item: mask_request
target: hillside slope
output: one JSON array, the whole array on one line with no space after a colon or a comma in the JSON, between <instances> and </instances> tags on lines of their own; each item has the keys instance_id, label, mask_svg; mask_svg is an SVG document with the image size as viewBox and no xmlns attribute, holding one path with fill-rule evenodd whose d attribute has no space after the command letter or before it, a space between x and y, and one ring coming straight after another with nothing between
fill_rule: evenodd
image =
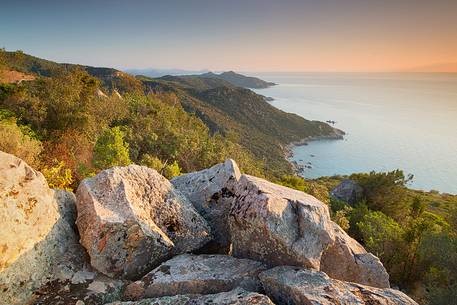
<instances>
[{"instance_id":1,"label":"hillside slope","mask_svg":"<svg viewBox=\"0 0 457 305\"><path fill-rule=\"evenodd\" d=\"M210 72L200 75L200 77L211 78L216 78L224 80L230 83L235 86L247 88L258 89L267 88L276 85L275 83L265 81L256 77L251 77L236 73L232 71L224 72L223 73L217 74Z\"/></svg>"},{"instance_id":2,"label":"hillside slope","mask_svg":"<svg viewBox=\"0 0 457 305\"><path fill-rule=\"evenodd\" d=\"M343 133L325 123L307 120L295 114L287 113L276 108L266 102L264 97L244 88L234 85L235 80L241 76L230 71L219 75L211 74L209 78L203 75L195 76L166 76L159 78L150 78L143 76L135 77L115 69L68 64L61 64L42 59L19 52L2 52L2 57L9 69L44 77L52 77L66 71L77 68L82 69L99 79L106 92L116 90L121 93L129 93L139 91L157 93L173 93L184 110L195 115L205 123L213 134L218 133L245 147L259 160L264 161L265 165L264 171L278 177L292 172L292 167L284 157L284 147L290 143L313 137L321 137L340 138ZM256 82L261 81L263 85L268 83L255 78L246 77L241 75L242 79Z\"/></svg>"},{"instance_id":3,"label":"hillside slope","mask_svg":"<svg viewBox=\"0 0 457 305\"><path fill-rule=\"evenodd\" d=\"M290 165L284 157L284 147L290 143L308 138L321 137L340 138L343 132L332 127L325 123L307 120L297 115L284 112L267 103L264 98L250 90L234 86L223 80L198 76L168 76L156 79L141 77L142 82L152 91L174 92L180 97L180 101L184 109L195 114L206 123L213 132L219 132L227 136L236 136L239 143L246 147L259 158L266 161L266 166L280 175L290 171Z\"/></svg>"}]
</instances>

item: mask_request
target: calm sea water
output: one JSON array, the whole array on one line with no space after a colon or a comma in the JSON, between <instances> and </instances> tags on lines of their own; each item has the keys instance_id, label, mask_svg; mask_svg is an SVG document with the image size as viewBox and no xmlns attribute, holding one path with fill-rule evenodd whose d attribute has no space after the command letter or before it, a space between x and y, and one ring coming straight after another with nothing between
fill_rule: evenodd
<instances>
[{"instance_id":1,"label":"calm sea water","mask_svg":"<svg viewBox=\"0 0 457 305\"><path fill-rule=\"evenodd\" d=\"M285 111L298 114L308 119L324 121L331 120L336 122L334 126L343 130L347 133L344 140L325 140L311 142L307 145L294 148L294 160L302 164L311 163L312 168L305 171L304 176L312 178L337 174L350 174L356 172L387 171L399 168L414 175L414 179L410 186L417 189L434 190L457 194L457 74L332 74L322 73L292 74L262 74L258 76L266 80L275 82L280 85L266 89L254 90L258 93L275 98L271 104Z\"/></svg>"}]
</instances>

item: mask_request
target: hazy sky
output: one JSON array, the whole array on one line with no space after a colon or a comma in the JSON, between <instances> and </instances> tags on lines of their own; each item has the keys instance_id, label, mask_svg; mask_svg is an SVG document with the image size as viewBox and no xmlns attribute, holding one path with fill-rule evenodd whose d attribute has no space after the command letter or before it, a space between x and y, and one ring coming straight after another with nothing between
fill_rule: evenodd
<instances>
[{"instance_id":1,"label":"hazy sky","mask_svg":"<svg viewBox=\"0 0 457 305\"><path fill-rule=\"evenodd\" d=\"M10 50L20 49L27 53L56 61L122 68L168 68L255 71L384 71L441 63L457 62L457 0L285 0L279 1L261 0L178 0L144 1L126 0L92 1L0 0L0 46Z\"/></svg>"}]
</instances>

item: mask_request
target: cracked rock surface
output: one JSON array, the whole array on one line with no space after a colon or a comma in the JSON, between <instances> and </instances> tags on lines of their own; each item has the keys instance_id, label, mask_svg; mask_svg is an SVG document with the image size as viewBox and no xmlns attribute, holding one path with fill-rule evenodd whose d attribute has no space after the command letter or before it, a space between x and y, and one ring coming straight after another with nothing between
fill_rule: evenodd
<instances>
[{"instance_id":1,"label":"cracked rock surface","mask_svg":"<svg viewBox=\"0 0 457 305\"><path fill-rule=\"evenodd\" d=\"M279 266L261 273L259 276L265 290L266 294L270 296L277 305L300 305L304 304L321 305L332 305L336 304L343 305L416 305L418 304L401 291L388 288L378 288L332 279L322 272L309 270L303 268L288 266Z\"/></svg>"},{"instance_id":2,"label":"cracked rock surface","mask_svg":"<svg viewBox=\"0 0 457 305\"><path fill-rule=\"evenodd\" d=\"M330 219L329 211L327 206L312 196L296 190L274 184L263 179L246 175L242 175L235 189L235 198L230 212L229 221L233 253L234 257L248 258L264 262L270 266L285 265L293 265L323 271L335 278L378 287L389 287L388 274L378 258L366 252L362 246L348 235Z\"/></svg>"},{"instance_id":3,"label":"cracked rock surface","mask_svg":"<svg viewBox=\"0 0 457 305\"><path fill-rule=\"evenodd\" d=\"M185 295L167 296L156 298L149 298L138 301L118 302L111 303L105 305L206 305L210 304L219 305L274 305L267 296L257 293L247 291L241 288L237 288L227 292L223 292L215 294L203 295Z\"/></svg>"},{"instance_id":4,"label":"cracked rock surface","mask_svg":"<svg viewBox=\"0 0 457 305\"><path fill-rule=\"evenodd\" d=\"M62 272L71 276L77 266L77 261L66 259L80 248L74 227L75 213L75 195L67 191L50 189L43 175L32 168L22 160L12 155L0 151L0 305L23 304L35 290L48 281L60 276Z\"/></svg>"},{"instance_id":5,"label":"cracked rock surface","mask_svg":"<svg viewBox=\"0 0 457 305\"><path fill-rule=\"evenodd\" d=\"M230 238L228 226L228 216L234 196L234 188L240 177L240 172L236 163L233 160L229 159L222 163L218 164L210 168L176 177L171 180L172 184L189 199L197 210L207 221L211 228L212 235L213 239L211 243L205 247L206 252L225 254L229 253L230 242Z\"/></svg>"},{"instance_id":6,"label":"cracked rock surface","mask_svg":"<svg viewBox=\"0 0 457 305\"><path fill-rule=\"evenodd\" d=\"M137 298L146 297L154 297L167 296L179 294L210 294L229 291L237 287L241 287L249 291L256 291L260 290L261 286L258 278L258 274L266 269L265 264L247 259L238 259L230 256L222 255L196 255L184 254L175 257L161 265L146 275L140 280L127 287L127 291L135 286L137 290L143 292L137 294Z\"/></svg>"},{"instance_id":7,"label":"cracked rock surface","mask_svg":"<svg viewBox=\"0 0 457 305\"><path fill-rule=\"evenodd\" d=\"M81 238L81 244L87 249L92 266L99 271L111 277L121 277L129 279L137 279L171 256L201 248L210 238L210 230L206 222L197 212L187 198L174 188L169 181L154 170L143 166L131 165L126 167L115 167L101 172L94 177L83 180L79 186L76 194L78 215L77 224Z\"/></svg>"}]
</instances>

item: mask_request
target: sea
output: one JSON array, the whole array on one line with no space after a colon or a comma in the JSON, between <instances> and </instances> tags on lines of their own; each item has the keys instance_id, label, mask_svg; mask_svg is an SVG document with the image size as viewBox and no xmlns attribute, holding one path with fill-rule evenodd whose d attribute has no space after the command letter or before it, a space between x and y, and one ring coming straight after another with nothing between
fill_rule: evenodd
<instances>
[{"instance_id":1,"label":"sea","mask_svg":"<svg viewBox=\"0 0 457 305\"><path fill-rule=\"evenodd\" d=\"M274 82L279 85L253 91L273 99L272 105L284 111L298 114L309 120L328 121L331 125L344 131L346 134L343 140L321 140L309 142L307 146L298 146L293 149L293 159L302 165L308 165L303 174L307 178L315 178L323 176L346 175L353 173L374 171L383 172L401 168L406 173L415 175L409 187L427 191L434 190L445 193L457 194L457 74L447 73L260 73L250 73L265 80Z\"/></svg>"}]
</instances>

